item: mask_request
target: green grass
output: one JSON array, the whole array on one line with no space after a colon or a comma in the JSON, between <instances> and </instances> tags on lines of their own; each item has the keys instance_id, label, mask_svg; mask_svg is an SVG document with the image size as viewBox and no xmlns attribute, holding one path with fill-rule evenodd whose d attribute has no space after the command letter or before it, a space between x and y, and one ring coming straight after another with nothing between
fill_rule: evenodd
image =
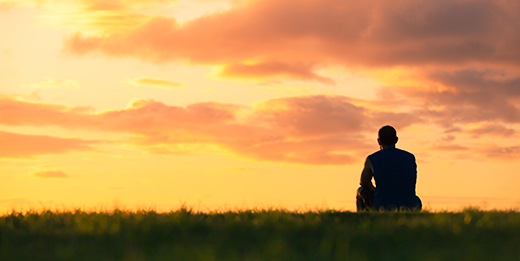
<instances>
[{"instance_id":1,"label":"green grass","mask_svg":"<svg viewBox=\"0 0 520 261\"><path fill-rule=\"evenodd\" d=\"M157 213L153 211L141 211L87 212L78 210L70 212L49 211L20 213L16 212L0 217L0 260L305 260L520 260L520 212L510 211L480 211L476 209L467 209L460 212L421 213L401 212L367 212L361 213L330 211L294 212L280 210L258 210L229 212L199 213L184 208L170 213Z\"/></svg>"}]
</instances>

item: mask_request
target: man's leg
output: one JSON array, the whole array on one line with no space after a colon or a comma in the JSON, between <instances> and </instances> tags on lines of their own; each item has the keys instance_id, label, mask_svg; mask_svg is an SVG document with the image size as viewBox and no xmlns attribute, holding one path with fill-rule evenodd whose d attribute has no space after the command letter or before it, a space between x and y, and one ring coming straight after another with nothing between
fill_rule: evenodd
<instances>
[{"instance_id":1,"label":"man's leg","mask_svg":"<svg viewBox=\"0 0 520 261\"><path fill-rule=\"evenodd\" d=\"M371 190L367 188L363 187L359 187L357 191L356 198L356 204L357 210L358 212L366 210L369 208L373 208L373 206L374 192Z\"/></svg>"}]
</instances>

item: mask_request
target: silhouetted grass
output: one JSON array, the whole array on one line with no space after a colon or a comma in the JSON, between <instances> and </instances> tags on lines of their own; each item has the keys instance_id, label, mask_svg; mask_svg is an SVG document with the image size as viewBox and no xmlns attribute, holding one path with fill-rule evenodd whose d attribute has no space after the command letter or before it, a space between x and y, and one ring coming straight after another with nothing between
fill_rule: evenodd
<instances>
[{"instance_id":1,"label":"silhouetted grass","mask_svg":"<svg viewBox=\"0 0 520 261\"><path fill-rule=\"evenodd\" d=\"M197 213L185 208L169 213L157 213L153 211L141 211L87 212L78 210L70 212L49 211L20 213L16 212L0 217L0 260L520 260L520 213L512 211L480 211L476 209L467 209L461 212L422 213L402 212L369 212L361 213L330 211L304 212L300 213L281 210L259 210L213 213Z\"/></svg>"}]
</instances>

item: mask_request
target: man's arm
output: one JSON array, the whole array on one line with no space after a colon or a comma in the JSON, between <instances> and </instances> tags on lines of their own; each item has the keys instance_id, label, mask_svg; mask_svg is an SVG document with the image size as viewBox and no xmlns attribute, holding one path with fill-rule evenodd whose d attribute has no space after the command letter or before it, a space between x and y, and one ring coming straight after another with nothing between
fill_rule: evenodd
<instances>
[{"instance_id":1,"label":"man's arm","mask_svg":"<svg viewBox=\"0 0 520 261\"><path fill-rule=\"evenodd\" d=\"M361 175L360 184L362 186L370 189L373 191L375 191L375 187L373 185L371 179L372 181L373 173L373 169L371 161L367 158L364 165L364 168Z\"/></svg>"}]
</instances>

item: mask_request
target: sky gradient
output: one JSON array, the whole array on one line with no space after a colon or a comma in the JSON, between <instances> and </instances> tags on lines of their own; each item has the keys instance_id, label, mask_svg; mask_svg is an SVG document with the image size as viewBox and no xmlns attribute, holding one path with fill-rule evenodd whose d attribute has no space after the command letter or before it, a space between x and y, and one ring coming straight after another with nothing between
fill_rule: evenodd
<instances>
[{"instance_id":1,"label":"sky gradient","mask_svg":"<svg viewBox=\"0 0 520 261\"><path fill-rule=\"evenodd\" d=\"M12 210L84 208L88 209L141 208L169 211L183 204L199 210L278 207L293 209L331 208L345 210L355 210L354 197L365 157L378 149L377 130L388 123L396 128L400 139L397 147L415 153L418 163L417 192L426 210L453 210L472 205L492 209L520 209L520 191L513 185L520 182L520 48L520 1L448 0L351 1L339 0L223 0L31 1L0 1L0 199L0 213Z\"/></svg>"}]
</instances>

